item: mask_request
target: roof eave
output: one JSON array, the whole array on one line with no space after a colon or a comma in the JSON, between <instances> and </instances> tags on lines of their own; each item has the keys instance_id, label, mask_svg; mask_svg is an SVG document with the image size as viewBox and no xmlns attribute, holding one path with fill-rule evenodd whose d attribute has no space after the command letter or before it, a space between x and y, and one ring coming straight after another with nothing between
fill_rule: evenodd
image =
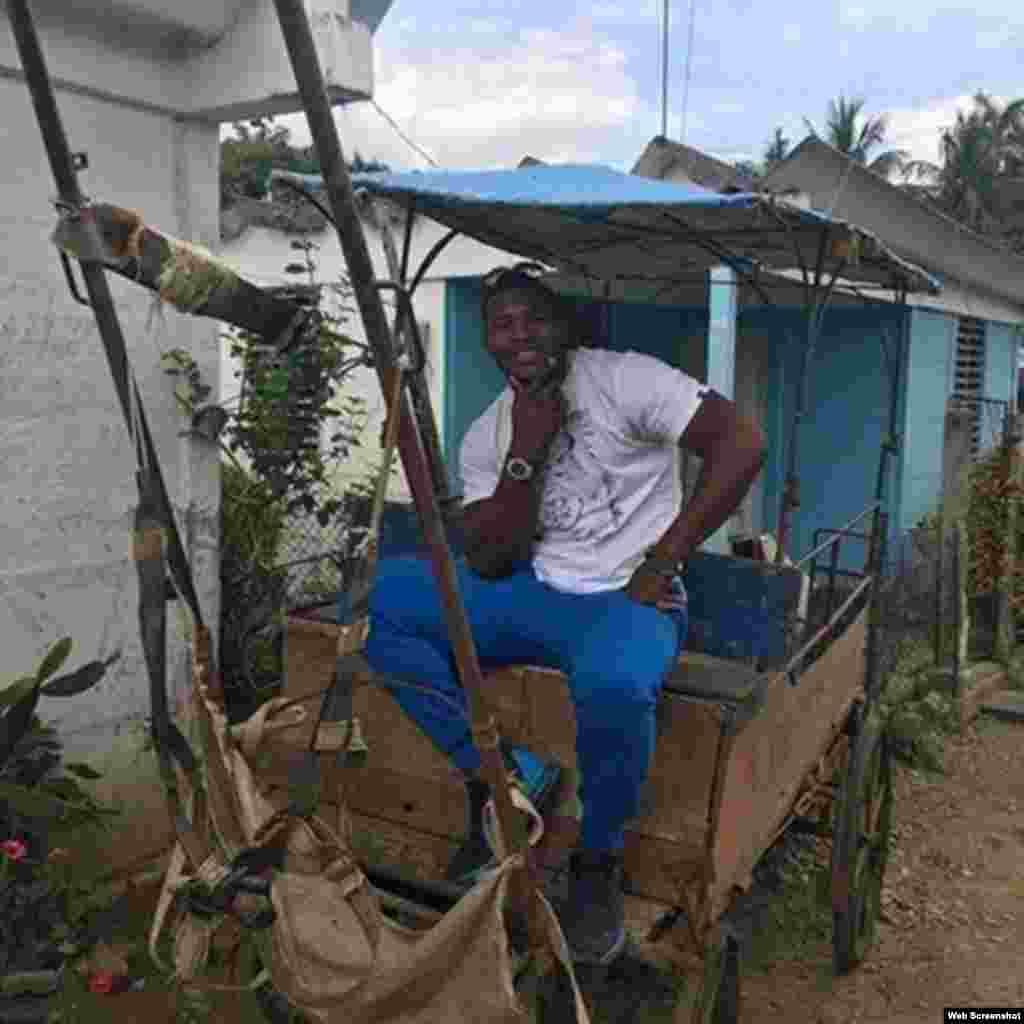
<instances>
[{"instance_id":1,"label":"roof eave","mask_svg":"<svg viewBox=\"0 0 1024 1024\"><path fill-rule=\"evenodd\" d=\"M1024 317L1024 259L931 207L814 136L809 136L764 178L762 189L779 192L794 188L807 193L829 191L832 214L862 226L879 236L889 248L917 265L1020 307ZM829 176L835 187L823 187L821 175Z\"/></svg>"}]
</instances>

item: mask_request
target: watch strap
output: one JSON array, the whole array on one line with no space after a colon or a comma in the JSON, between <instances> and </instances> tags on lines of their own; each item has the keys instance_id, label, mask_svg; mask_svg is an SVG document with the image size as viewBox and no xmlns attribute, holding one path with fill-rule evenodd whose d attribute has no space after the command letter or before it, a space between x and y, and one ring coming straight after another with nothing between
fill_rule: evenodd
<instances>
[{"instance_id":1,"label":"watch strap","mask_svg":"<svg viewBox=\"0 0 1024 1024\"><path fill-rule=\"evenodd\" d=\"M673 560L658 556L649 551L646 555L641 567L645 571L666 577L674 577L682 574L685 570L685 563L681 560Z\"/></svg>"}]
</instances>

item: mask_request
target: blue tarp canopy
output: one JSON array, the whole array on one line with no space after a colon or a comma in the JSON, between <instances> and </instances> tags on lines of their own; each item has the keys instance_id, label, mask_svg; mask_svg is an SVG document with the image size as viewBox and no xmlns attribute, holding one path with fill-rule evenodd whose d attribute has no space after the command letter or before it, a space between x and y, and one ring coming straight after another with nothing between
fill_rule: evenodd
<instances>
[{"instance_id":1,"label":"blue tarp canopy","mask_svg":"<svg viewBox=\"0 0 1024 1024\"><path fill-rule=\"evenodd\" d=\"M690 281L715 265L731 264L749 277L759 272L807 272L811 283L824 283L837 273L841 283L874 288L938 292L939 282L888 249L877 237L850 224L765 193L720 194L691 184L668 183L622 173L600 165L538 165L511 170L356 174L354 188L382 197L483 243L567 273L598 279L668 284ZM317 179L305 175L301 182L309 188Z\"/></svg>"}]
</instances>

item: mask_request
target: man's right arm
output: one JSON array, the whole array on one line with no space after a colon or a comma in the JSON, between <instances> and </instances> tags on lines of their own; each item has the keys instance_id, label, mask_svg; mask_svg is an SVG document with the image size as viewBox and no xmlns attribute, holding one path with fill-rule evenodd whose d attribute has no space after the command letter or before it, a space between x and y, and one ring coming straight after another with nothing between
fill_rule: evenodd
<instances>
[{"instance_id":1,"label":"man's right arm","mask_svg":"<svg viewBox=\"0 0 1024 1024\"><path fill-rule=\"evenodd\" d=\"M472 503L463 509L461 523L466 543L466 559L473 570L483 578L496 579L509 574L516 563L529 558L539 522L541 486L537 476L528 481L515 480L504 473L492 496Z\"/></svg>"},{"instance_id":2,"label":"man's right arm","mask_svg":"<svg viewBox=\"0 0 1024 1024\"><path fill-rule=\"evenodd\" d=\"M517 480L502 470L492 495L473 502L463 508L461 525L465 540L466 559L472 569L483 578L495 579L509 574L516 563L529 558L538 529L543 483L544 468L551 445L564 420L564 401L559 387L543 395L532 395L524 389L513 384L516 394L512 411L512 437L506 458L519 457L534 466L534 475L528 480Z\"/></svg>"}]
</instances>

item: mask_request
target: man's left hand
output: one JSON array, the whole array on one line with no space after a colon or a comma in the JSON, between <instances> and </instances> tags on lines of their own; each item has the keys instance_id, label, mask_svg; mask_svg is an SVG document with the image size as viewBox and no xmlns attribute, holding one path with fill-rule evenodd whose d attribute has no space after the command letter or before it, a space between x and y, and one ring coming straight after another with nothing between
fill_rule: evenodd
<instances>
[{"instance_id":1,"label":"man's left hand","mask_svg":"<svg viewBox=\"0 0 1024 1024\"><path fill-rule=\"evenodd\" d=\"M656 607L660 610L666 610L676 603L672 599L672 578L642 563L634 573L625 589L629 597L641 604Z\"/></svg>"}]
</instances>

